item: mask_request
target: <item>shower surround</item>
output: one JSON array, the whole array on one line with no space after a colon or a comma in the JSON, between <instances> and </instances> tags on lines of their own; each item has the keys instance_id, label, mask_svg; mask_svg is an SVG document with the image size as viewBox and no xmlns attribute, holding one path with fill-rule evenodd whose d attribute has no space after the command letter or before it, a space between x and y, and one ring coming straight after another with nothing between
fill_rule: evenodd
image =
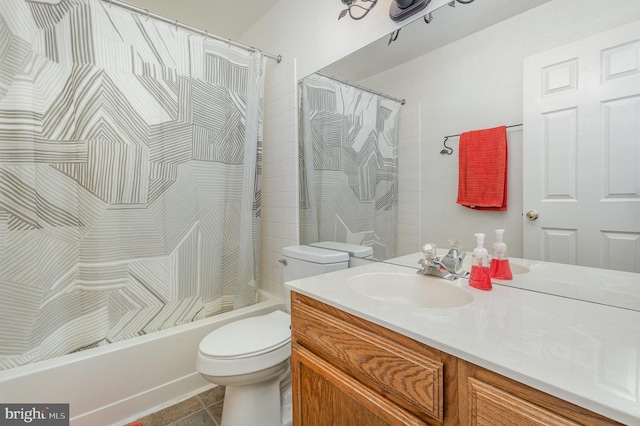
<instances>
[{"instance_id":1,"label":"shower surround","mask_svg":"<svg viewBox=\"0 0 640 426\"><path fill-rule=\"evenodd\" d=\"M0 313L0 369L6 369L147 334L256 303L258 295L258 274L262 116L265 58L258 52L248 52L127 11L97 0L26 1L2 0L0 7Z\"/></svg>"}]
</instances>

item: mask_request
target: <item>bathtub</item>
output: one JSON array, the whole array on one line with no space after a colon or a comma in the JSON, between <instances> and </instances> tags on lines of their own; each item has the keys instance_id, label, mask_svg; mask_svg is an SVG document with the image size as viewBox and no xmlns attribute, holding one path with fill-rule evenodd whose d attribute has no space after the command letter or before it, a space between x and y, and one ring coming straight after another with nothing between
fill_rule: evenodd
<instances>
[{"instance_id":1,"label":"bathtub","mask_svg":"<svg viewBox=\"0 0 640 426\"><path fill-rule=\"evenodd\" d=\"M283 300L262 291L257 304L166 330L92 349L3 371L0 371L0 403L69 403L71 424L75 426L90 425L122 425L212 387L211 383L204 380L195 369L195 362L198 345L203 337L216 328L237 319L264 314L280 309L284 310Z\"/></svg>"}]
</instances>

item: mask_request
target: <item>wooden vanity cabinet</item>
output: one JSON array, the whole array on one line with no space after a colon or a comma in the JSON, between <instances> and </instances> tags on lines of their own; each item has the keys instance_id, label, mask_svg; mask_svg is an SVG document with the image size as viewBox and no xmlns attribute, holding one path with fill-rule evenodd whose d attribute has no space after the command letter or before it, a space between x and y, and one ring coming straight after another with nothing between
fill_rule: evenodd
<instances>
[{"instance_id":1,"label":"wooden vanity cabinet","mask_svg":"<svg viewBox=\"0 0 640 426\"><path fill-rule=\"evenodd\" d=\"M291 300L292 342L293 426L462 425L614 425L620 424L611 420L475 365L306 296L292 292Z\"/></svg>"}]
</instances>

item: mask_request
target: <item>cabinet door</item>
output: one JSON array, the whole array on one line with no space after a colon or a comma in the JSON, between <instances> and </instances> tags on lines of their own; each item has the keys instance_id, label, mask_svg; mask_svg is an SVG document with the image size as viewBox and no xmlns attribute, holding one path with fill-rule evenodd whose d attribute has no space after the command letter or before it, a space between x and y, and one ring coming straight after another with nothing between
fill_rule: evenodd
<instances>
[{"instance_id":1,"label":"cabinet door","mask_svg":"<svg viewBox=\"0 0 640 426\"><path fill-rule=\"evenodd\" d=\"M576 426L580 424L574 422L536 405L532 404L509 393L476 379L470 378L468 382L470 399L470 425L501 425L512 424L516 425L547 426L553 425L562 426Z\"/></svg>"},{"instance_id":2,"label":"cabinet door","mask_svg":"<svg viewBox=\"0 0 640 426\"><path fill-rule=\"evenodd\" d=\"M346 426L357 425L378 426L395 425L399 426L412 425L426 425L421 420L365 386L299 345L293 345L292 357L293 391L294 398L293 405L293 417L295 426Z\"/></svg>"},{"instance_id":3,"label":"cabinet door","mask_svg":"<svg viewBox=\"0 0 640 426\"><path fill-rule=\"evenodd\" d=\"M576 425L619 425L619 423L535 389L470 363L459 360L458 366L460 395L459 402L461 424L476 426L493 425L561 426Z\"/></svg>"}]
</instances>

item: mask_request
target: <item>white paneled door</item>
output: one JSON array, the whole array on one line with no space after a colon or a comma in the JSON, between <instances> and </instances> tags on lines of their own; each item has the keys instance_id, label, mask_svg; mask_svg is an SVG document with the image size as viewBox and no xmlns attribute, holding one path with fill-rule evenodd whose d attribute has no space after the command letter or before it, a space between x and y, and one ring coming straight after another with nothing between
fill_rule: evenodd
<instances>
[{"instance_id":1,"label":"white paneled door","mask_svg":"<svg viewBox=\"0 0 640 426\"><path fill-rule=\"evenodd\" d=\"M524 59L523 207L524 257L550 261L636 272L640 272L640 21Z\"/></svg>"}]
</instances>

